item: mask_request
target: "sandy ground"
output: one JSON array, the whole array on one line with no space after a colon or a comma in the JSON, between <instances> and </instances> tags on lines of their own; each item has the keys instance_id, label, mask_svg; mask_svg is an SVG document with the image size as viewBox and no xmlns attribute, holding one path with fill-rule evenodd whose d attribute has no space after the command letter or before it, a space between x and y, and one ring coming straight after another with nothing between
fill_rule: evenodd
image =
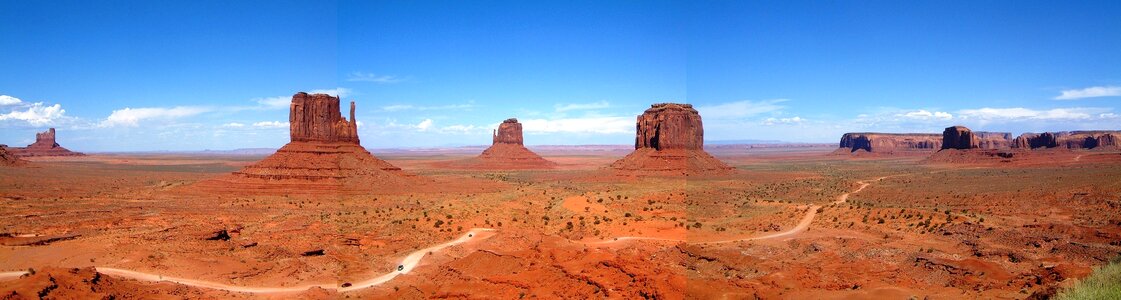
<instances>
[{"instance_id":1,"label":"sandy ground","mask_svg":"<svg viewBox=\"0 0 1121 300\"><path fill-rule=\"evenodd\" d=\"M728 149L711 152L739 171L727 176L691 177L625 177L605 175L602 168L625 154L618 151L537 151L560 166L551 170L457 170L440 168L441 163L470 157L478 153L373 153L415 175L444 180L491 182L486 187L460 190L454 187L368 194L302 194L282 191L251 195L214 194L192 188L194 183L226 174L254 161L255 156L95 155L74 159L36 160L26 167L6 168L0 178L0 289L17 293L47 293L60 297L169 295L190 298L335 298L345 296L381 298L590 298L908 298L1024 298L1070 284L1121 251L1121 153L1083 151L1040 155L1045 159L963 164L929 163L922 157L848 157L827 155L831 149Z\"/></svg>"}]
</instances>

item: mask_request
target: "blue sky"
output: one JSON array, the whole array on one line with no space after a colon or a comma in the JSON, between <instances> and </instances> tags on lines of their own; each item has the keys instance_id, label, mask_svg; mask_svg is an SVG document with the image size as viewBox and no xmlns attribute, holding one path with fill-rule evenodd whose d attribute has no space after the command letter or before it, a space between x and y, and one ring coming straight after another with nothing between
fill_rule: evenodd
<instances>
[{"instance_id":1,"label":"blue sky","mask_svg":"<svg viewBox=\"0 0 1121 300\"><path fill-rule=\"evenodd\" d=\"M362 141L368 148L488 145L490 131L503 119L516 116L525 124L527 144L632 144L635 116L654 102L690 102L701 110L708 140L775 140L831 143L850 131L935 132L956 123L980 130L1020 132L1087 129L1121 129L1121 17L1121 4L1116 1L1061 3L1017 1L847 2L513 1L180 2L30 2L0 1L0 50L0 143L18 146L32 142L34 132L57 126L61 145L82 151L190 150L278 147L287 142L287 100L297 91L330 92L357 103Z\"/></svg>"}]
</instances>

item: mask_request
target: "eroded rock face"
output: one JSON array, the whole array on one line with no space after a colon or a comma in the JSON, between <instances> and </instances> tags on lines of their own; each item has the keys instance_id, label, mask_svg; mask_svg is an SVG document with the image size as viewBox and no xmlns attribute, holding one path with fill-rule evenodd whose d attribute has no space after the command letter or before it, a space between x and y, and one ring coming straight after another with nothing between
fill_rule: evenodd
<instances>
[{"instance_id":1,"label":"eroded rock face","mask_svg":"<svg viewBox=\"0 0 1121 300\"><path fill-rule=\"evenodd\" d=\"M351 102L351 113L349 122L340 115L339 99L325 94L310 95L302 92L294 95L291 104L290 119L291 141L273 154L226 177L202 182L196 186L213 189L252 192L266 192L276 189L304 192L361 192L392 186L404 186L421 180L405 173L401 169L375 157L359 144L354 115L355 104Z\"/></svg>"},{"instance_id":2,"label":"eroded rock face","mask_svg":"<svg viewBox=\"0 0 1121 300\"><path fill-rule=\"evenodd\" d=\"M942 149L971 149L978 148L978 139L976 138L971 130L963 126L953 126L945 129L943 135Z\"/></svg>"},{"instance_id":3,"label":"eroded rock face","mask_svg":"<svg viewBox=\"0 0 1121 300\"><path fill-rule=\"evenodd\" d=\"M354 116L355 104L351 101L350 108L350 120L345 119L340 113L339 98L324 94L309 94L301 92L293 96L290 108L290 132L291 142L344 142L358 144L357 125Z\"/></svg>"},{"instance_id":4,"label":"eroded rock face","mask_svg":"<svg viewBox=\"0 0 1121 300\"><path fill-rule=\"evenodd\" d=\"M697 150L703 148L703 126L700 115L690 104L660 103L653 105L637 118L635 149L652 148L657 150L674 149L686 149Z\"/></svg>"},{"instance_id":5,"label":"eroded rock face","mask_svg":"<svg viewBox=\"0 0 1121 300\"><path fill-rule=\"evenodd\" d=\"M521 125L516 118L511 118L503 121L493 133L492 144L506 144L523 145L522 123Z\"/></svg>"},{"instance_id":6,"label":"eroded rock face","mask_svg":"<svg viewBox=\"0 0 1121 300\"><path fill-rule=\"evenodd\" d=\"M48 130L40 133L36 133L36 141L26 147L18 148L10 148L10 152L17 156L22 157L49 156L80 156L85 154L71 151L59 145L56 141L56 132L55 128L49 128Z\"/></svg>"},{"instance_id":7,"label":"eroded rock face","mask_svg":"<svg viewBox=\"0 0 1121 300\"><path fill-rule=\"evenodd\" d=\"M1016 138L1011 145L1015 148L1029 149L1046 148L1081 149L1114 148L1121 147L1121 131L1065 131L1063 132L1025 133Z\"/></svg>"},{"instance_id":8,"label":"eroded rock face","mask_svg":"<svg viewBox=\"0 0 1121 300\"><path fill-rule=\"evenodd\" d=\"M664 175L699 175L732 173L733 169L703 150L703 127L700 114L689 104L660 103L653 105L637 118L636 129L635 151L612 164L611 168L629 173L648 173Z\"/></svg>"},{"instance_id":9,"label":"eroded rock face","mask_svg":"<svg viewBox=\"0 0 1121 300\"><path fill-rule=\"evenodd\" d=\"M861 150L872 153L883 153L887 154L900 153L923 153L932 152L942 147L942 135L938 134L905 133L901 134L889 133L847 133L842 136L837 153L849 153L861 151Z\"/></svg>"},{"instance_id":10,"label":"eroded rock face","mask_svg":"<svg viewBox=\"0 0 1121 300\"><path fill-rule=\"evenodd\" d=\"M25 163L21 159L14 154L9 151L7 145L0 145L0 166L10 166L19 165Z\"/></svg>"}]
</instances>

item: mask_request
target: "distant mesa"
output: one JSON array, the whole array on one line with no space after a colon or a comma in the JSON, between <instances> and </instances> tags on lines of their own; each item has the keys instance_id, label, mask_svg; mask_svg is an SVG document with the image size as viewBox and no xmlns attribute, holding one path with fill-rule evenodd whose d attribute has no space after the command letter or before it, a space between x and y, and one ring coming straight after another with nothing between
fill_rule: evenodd
<instances>
[{"instance_id":1,"label":"distant mesa","mask_svg":"<svg viewBox=\"0 0 1121 300\"><path fill-rule=\"evenodd\" d=\"M1117 131L1098 130L1096 131L1071 131L1055 132L1033 133L1025 133L1016 138L1011 145L1015 148L1024 149L1047 149L1051 148L1068 149L1116 149L1121 148L1121 131Z\"/></svg>"},{"instance_id":2,"label":"distant mesa","mask_svg":"<svg viewBox=\"0 0 1121 300\"><path fill-rule=\"evenodd\" d=\"M56 141L56 132L55 128L49 128L46 132L36 133L36 141L26 147L9 148L9 151L16 156L21 157L63 156L83 156L84 153L74 152L60 146Z\"/></svg>"},{"instance_id":3,"label":"distant mesa","mask_svg":"<svg viewBox=\"0 0 1121 300\"><path fill-rule=\"evenodd\" d=\"M349 121L340 114L340 98L324 94L309 94L301 92L293 96L290 108L290 142L266 158L226 177L201 183L202 187L230 188L242 190L285 188L311 192L320 191L358 191L376 189L392 185L404 185L417 178L386 162L375 157L359 144L356 121L354 117L355 104L351 101Z\"/></svg>"},{"instance_id":4,"label":"distant mesa","mask_svg":"<svg viewBox=\"0 0 1121 300\"><path fill-rule=\"evenodd\" d=\"M556 167L556 163L545 159L523 146L523 135L522 124L515 118L509 118L500 123L498 128L492 132L492 145L476 157L464 160L449 163L447 167L474 169L551 169Z\"/></svg>"},{"instance_id":5,"label":"distant mesa","mask_svg":"<svg viewBox=\"0 0 1121 300\"><path fill-rule=\"evenodd\" d=\"M15 166L24 164L26 162L8 150L10 149L5 145L0 144L0 166Z\"/></svg>"},{"instance_id":6,"label":"distant mesa","mask_svg":"<svg viewBox=\"0 0 1121 300\"><path fill-rule=\"evenodd\" d=\"M942 148L942 135L938 134L914 133L886 133L865 132L861 133L847 133L843 134L839 143L839 148L833 154L864 154L868 153L877 154L904 155L927 155Z\"/></svg>"},{"instance_id":7,"label":"distant mesa","mask_svg":"<svg viewBox=\"0 0 1121 300\"><path fill-rule=\"evenodd\" d=\"M839 144L839 148L833 154L869 154L892 155L929 155L942 149L1005 149L1011 147L1011 133L999 132L975 132L963 126L952 126L944 130L942 134L926 133L847 133L843 135Z\"/></svg>"},{"instance_id":8,"label":"distant mesa","mask_svg":"<svg viewBox=\"0 0 1121 300\"><path fill-rule=\"evenodd\" d=\"M704 151L703 126L700 114L689 104L659 103L653 105L637 118L636 129L635 150L625 157L613 163L610 168L626 173L646 173L670 175L715 175L731 173L734 169Z\"/></svg>"},{"instance_id":9,"label":"distant mesa","mask_svg":"<svg viewBox=\"0 0 1121 300\"><path fill-rule=\"evenodd\" d=\"M1011 133L1003 132L975 132L964 126L959 125L946 128L943 133L942 149L956 149L960 150L975 149L1004 149L1011 148L1012 141L1011 137Z\"/></svg>"}]
</instances>

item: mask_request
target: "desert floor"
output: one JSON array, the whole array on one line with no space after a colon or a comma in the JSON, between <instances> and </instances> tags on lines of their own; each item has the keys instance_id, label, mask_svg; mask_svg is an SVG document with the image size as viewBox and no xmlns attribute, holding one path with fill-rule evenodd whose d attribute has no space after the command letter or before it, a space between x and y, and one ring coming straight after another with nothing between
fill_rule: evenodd
<instances>
[{"instance_id":1,"label":"desert floor","mask_svg":"<svg viewBox=\"0 0 1121 300\"><path fill-rule=\"evenodd\" d=\"M657 298L661 299L844 298L902 299L1029 298L1072 283L1121 253L1121 152L1063 151L1015 162L929 163L922 157L858 157L829 155L831 148L749 149L728 147L711 153L739 170L733 175L714 177L621 176L603 169L627 150L545 150L537 153L561 165L555 170L490 171L444 169L444 163L477 155L472 151L370 152L411 173L446 185L438 189L393 188L365 194L302 193L298 191L269 191L259 194L214 193L194 188L194 183L233 172L263 156L160 154L103 154L75 158L34 160L29 166L0 169L0 298L45 295L70 299L102 296L160 298Z\"/></svg>"}]
</instances>

